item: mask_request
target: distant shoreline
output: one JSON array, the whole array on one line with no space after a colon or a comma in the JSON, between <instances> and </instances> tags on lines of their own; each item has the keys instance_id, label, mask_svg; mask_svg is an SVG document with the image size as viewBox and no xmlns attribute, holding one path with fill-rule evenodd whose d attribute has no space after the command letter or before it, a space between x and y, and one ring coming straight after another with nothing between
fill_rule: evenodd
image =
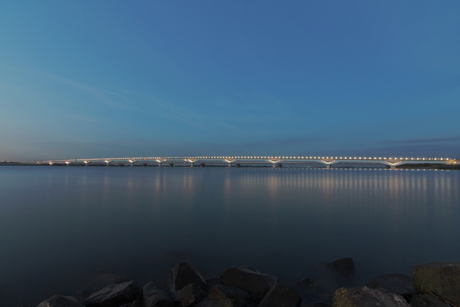
<instances>
[{"instance_id":1,"label":"distant shoreline","mask_svg":"<svg viewBox=\"0 0 460 307\"><path fill-rule=\"evenodd\" d=\"M416 169L439 170L460 170L460 165L435 164L421 163L419 164L405 164L396 166L395 169ZM369 165L364 165L360 166L354 165L346 166L348 165L336 165L338 166L333 166L329 169L366 169L370 168L389 169L388 167ZM37 166L50 167L50 165L46 164L26 163L11 161L0 162L0 166ZM158 165L153 165L137 164L132 166L125 164L113 164L108 167L158 167ZM243 164L239 167L245 168L249 167L268 168L273 168L272 166L263 164ZM326 169L325 167L317 165L300 165L295 168L318 169ZM68 165L64 163L55 163L51 166L56 166L87 167L83 164L74 164ZM206 167L217 167L228 168L228 165L224 164L207 164ZM107 164L103 163L94 163L87 166L91 167L107 167ZM172 167L186 168L190 168L189 164L176 164ZM293 168L293 164L286 164L289 165L282 168ZM170 168L169 164L168 166L162 166L162 168ZM196 166L193 168L200 168L200 166ZM234 166L231 168L239 168Z\"/></svg>"}]
</instances>

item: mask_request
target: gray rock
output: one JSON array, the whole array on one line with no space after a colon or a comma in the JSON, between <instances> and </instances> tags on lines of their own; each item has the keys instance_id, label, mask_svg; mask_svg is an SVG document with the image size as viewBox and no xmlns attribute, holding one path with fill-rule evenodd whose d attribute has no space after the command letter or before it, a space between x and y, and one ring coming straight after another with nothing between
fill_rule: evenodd
<instances>
[{"instance_id":1,"label":"gray rock","mask_svg":"<svg viewBox=\"0 0 460 307\"><path fill-rule=\"evenodd\" d=\"M246 291L250 294L252 298L262 298L277 282L277 278L271 275L263 274L256 270L245 266L235 266L229 268L223 272L221 278L222 284L242 289Z\"/></svg>"},{"instance_id":2,"label":"gray rock","mask_svg":"<svg viewBox=\"0 0 460 307\"><path fill-rule=\"evenodd\" d=\"M305 278L296 282L294 283L299 286L303 286L308 288L312 290L314 290L316 289L316 285L314 281L312 279L308 278Z\"/></svg>"},{"instance_id":3,"label":"gray rock","mask_svg":"<svg viewBox=\"0 0 460 307\"><path fill-rule=\"evenodd\" d=\"M71 296L54 295L50 298L40 303L37 307L84 307L84 305L80 304L77 300L77 299Z\"/></svg>"},{"instance_id":4,"label":"gray rock","mask_svg":"<svg viewBox=\"0 0 460 307\"><path fill-rule=\"evenodd\" d=\"M301 298L299 294L295 291L286 285L278 283L272 287L262 300L259 305L259 307L296 307L300 306L301 302Z\"/></svg>"},{"instance_id":5,"label":"gray rock","mask_svg":"<svg viewBox=\"0 0 460 307\"><path fill-rule=\"evenodd\" d=\"M221 284L212 287L207 296L208 299L213 300L222 300L229 299L237 304L241 305L245 305L250 297L249 293L239 288L229 286Z\"/></svg>"},{"instance_id":6,"label":"gray rock","mask_svg":"<svg viewBox=\"0 0 460 307\"><path fill-rule=\"evenodd\" d=\"M86 307L118 307L124 304L132 302L140 298L141 290L138 284L134 281L125 282L108 286L94 293L83 302Z\"/></svg>"},{"instance_id":7,"label":"gray rock","mask_svg":"<svg viewBox=\"0 0 460 307\"><path fill-rule=\"evenodd\" d=\"M412 277L415 289L420 292L431 292L440 297L449 301L455 305L460 306L460 263L431 263L425 264L417 265L412 268Z\"/></svg>"},{"instance_id":8,"label":"gray rock","mask_svg":"<svg viewBox=\"0 0 460 307\"><path fill-rule=\"evenodd\" d=\"M364 286L365 287L351 288L341 288L337 289L334 295L333 302L333 307L395 307L408 307L410 306L403 297L397 294L389 292L384 289L374 289Z\"/></svg>"},{"instance_id":9,"label":"gray rock","mask_svg":"<svg viewBox=\"0 0 460 307\"><path fill-rule=\"evenodd\" d=\"M193 306L196 307L243 307L246 305L240 305L234 302L233 300L229 299L220 299L216 300L204 299L196 305Z\"/></svg>"},{"instance_id":10,"label":"gray rock","mask_svg":"<svg viewBox=\"0 0 460 307\"><path fill-rule=\"evenodd\" d=\"M352 258L342 258L328 264L328 268L329 267L333 269L337 272L343 275L353 275L355 272L355 267L354 262Z\"/></svg>"},{"instance_id":11,"label":"gray rock","mask_svg":"<svg viewBox=\"0 0 460 307\"><path fill-rule=\"evenodd\" d=\"M214 277L205 279L205 281L207 285L207 290L209 290L216 285L219 285L221 282L220 276L216 277Z\"/></svg>"},{"instance_id":12,"label":"gray rock","mask_svg":"<svg viewBox=\"0 0 460 307\"><path fill-rule=\"evenodd\" d=\"M390 292L402 295L403 297L408 298L412 297L416 292L411 277L403 274L391 274L389 275L383 275L373 279L367 284L368 287L373 288L382 288Z\"/></svg>"},{"instance_id":13,"label":"gray rock","mask_svg":"<svg viewBox=\"0 0 460 307\"><path fill-rule=\"evenodd\" d=\"M158 288L151 282L144 285L142 293L142 307L173 307L174 303L171 297L166 293Z\"/></svg>"},{"instance_id":14,"label":"gray rock","mask_svg":"<svg viewBox=\"0 0 460 307\"><path fill-rule=\"evenodd\" d=\"M177 264L171 271L171 276L169 282L170 289L174 300L180 302L181 306L186 306L197 303L204 298L205 294L206 283L199 271L185 262Z\"/></svg>"},{"instance_id":15,"label":"gray rock","mask_svg":"<svg viewBox=\"0 0 460 307\"><path fill-rule=\"evenodd\" d=\"M434 296L427 294L417 294L411 299L410 304L413 307L450 307L450 305L449 305L438 298Z\"/></svg>"},{"instance_id":16,"label":"gray rock","mask_svg":"<svg viewBox=\"0 0 460 307\"><path fill-rule=\"evenodd\" d=\"M87 281L82 287L77 290L77 298L82 301L83 301L87 298L92 294L100 290L105 287L115 284L117 284L128 281L124 276L119 275L111 273L103 273L92 278Z\"/></svg>"}]
</instances>

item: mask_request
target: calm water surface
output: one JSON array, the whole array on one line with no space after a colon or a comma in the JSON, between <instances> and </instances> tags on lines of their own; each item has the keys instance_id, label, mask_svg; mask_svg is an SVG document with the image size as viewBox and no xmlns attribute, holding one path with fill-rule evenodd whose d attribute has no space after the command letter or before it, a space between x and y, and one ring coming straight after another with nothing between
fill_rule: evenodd
<instances>
[{"instance_id":1,"label":"calm water surface","mask_svg":"<svg viewBox=\"0 0 460 307\"><path fill-rule=\"evenodd\" d=\"M108 273L119 274L142 283L153 281L165 289L170 268L180 261L189 261L206 277L218 275L230 265L248 265L278 277L281 281L288 284L306 277L321 279L324 265L342 257L354 257L357 269L354 284L363 285L372 278L381 274L398 273L410 274L411 267L416 263L442 261L460 261L460 171L307 169L231 168L52 167L2 166L0 172L0 306L34 305L56 293L75 296L81 286L99 274Z\"/></svg>"}]
</instances>

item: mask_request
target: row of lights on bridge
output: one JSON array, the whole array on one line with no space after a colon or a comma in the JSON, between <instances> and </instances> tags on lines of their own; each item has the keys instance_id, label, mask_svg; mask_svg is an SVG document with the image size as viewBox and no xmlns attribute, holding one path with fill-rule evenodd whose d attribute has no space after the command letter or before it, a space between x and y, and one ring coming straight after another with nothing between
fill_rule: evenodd
<instances>
[{"instance_id":1,"label":"row of lights on bridge","mask_svg":"<svg viewBox=\"0 0 460 307\"><path fill-rule=\"evenodd\" d=\"M234 157L216 156L214 157L208 156L206 157L189 157L189 159L193 158L198 159L327 159L336 159L334 160L340 159L357 160L361 159L368 160L451 160L448 158L403 158L389 157L391 158L383 157L373 157L375 158L369 157L289 157L275 156L271 157L265 156L238 156Z\"/></svg>"},{"instance_id":2,"label":"row of lights on bridge","mask_svg":"<svg viewBox=\"0 0 460 307\"><path fill-rule=\"evenodd\" d=\"M139 160L148 160L153 159L159 161L166 161L166 159L231 159L308 159L331 160L406 160L404 161L413 160L417 160L421 161L426 160L432 160L447 161L451 158L401 158L389 157L391 158L383 157L322 157L317 156L313 157L304 157L274 156L204 156L200 157L159 157L119 158L114 158L110 160L100 159L89 159L83 160L84 163L88 163L95 160L104 160L107 164L115 160L128 160L131 164ZM65 161L66 164L70 164L70 161ZM50 163L54 163L51 160Z\"/></svg>"}]
</instances>

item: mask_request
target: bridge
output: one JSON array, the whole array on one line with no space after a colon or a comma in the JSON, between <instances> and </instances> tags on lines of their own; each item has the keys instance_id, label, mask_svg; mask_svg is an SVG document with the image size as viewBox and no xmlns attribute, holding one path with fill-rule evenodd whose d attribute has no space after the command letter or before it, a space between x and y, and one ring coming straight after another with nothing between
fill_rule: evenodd
<instances>
[{"instance_id":1,"label":"bridge","mask_svg":"<svg viewBox=\"0 0 460 307\"><path fill-rule=\"evenodd\" d=\"M91 165L120 166L126 165L131 166L138 165L163 167L186 166L190 167L211 165L218 166L238 167L247 165L256 166L263 166L282 167L282 165L311 164L329 168L341 165L374 165L378 164L386 166L393 169L400 165L409 164L423 164L450 165L457 164L457 159L449 158L431 158L409 157L383 157L337 156L203 156L185 157L137 157L103 158L69 159L45 160L35 161L36 164L61 165L82 165L86 166Z\"/></svg>"}]
</instances>

